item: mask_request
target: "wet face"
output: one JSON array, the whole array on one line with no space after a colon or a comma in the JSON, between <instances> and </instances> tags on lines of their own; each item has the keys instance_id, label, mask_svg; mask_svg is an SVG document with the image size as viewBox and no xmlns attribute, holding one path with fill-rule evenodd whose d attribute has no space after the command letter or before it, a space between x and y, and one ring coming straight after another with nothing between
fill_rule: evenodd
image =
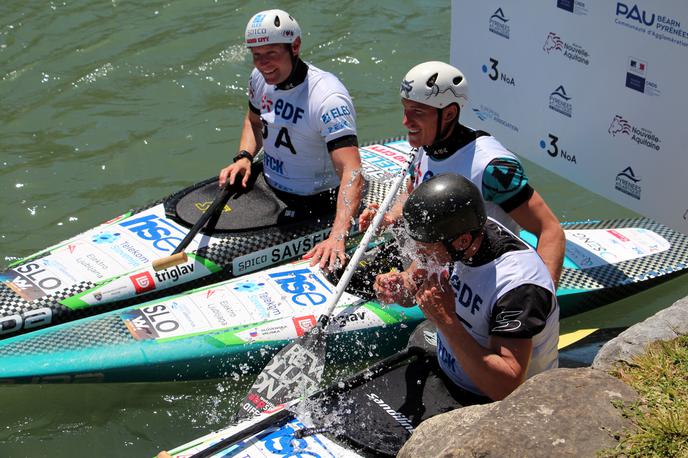
<instances>
[{"instance_id":1,"label":"wet face","mask_svg":"<svg viewBox=\"0 0 688 458\"><path fill-rule=\"evenodd\" d=\"M412 247L415 257L420 264L426 266L436 265L441 266L447 264L451 259L444 245L440 242L429 243L416 241L413 241Z\"/></svg>"},{"instance_id":2,"label":"wet face","mask_svg":"<svg viewBox=\"0 0 688 458\"><path fill-rule=\"evenodd\" d=\"M420 147L426 145L432 145L436 137L437 125L437 110L433 107L406 99L402 99L403 111L403 125L408 129L408 142L413 147Z\"/></svg>"},{"instance_id":3,"label":"wet face","mask_svg":"<svg viewBox=\"0 0 688 458\"><path fill-rule=\"evenodd\" d=\"M285 81L291 73L292 69L292 57L287 46L283 44L271 44L250 48L252 55L254 66L258 69L265 79L268 84L275 85Z\"/></svg>"}]
</instances>

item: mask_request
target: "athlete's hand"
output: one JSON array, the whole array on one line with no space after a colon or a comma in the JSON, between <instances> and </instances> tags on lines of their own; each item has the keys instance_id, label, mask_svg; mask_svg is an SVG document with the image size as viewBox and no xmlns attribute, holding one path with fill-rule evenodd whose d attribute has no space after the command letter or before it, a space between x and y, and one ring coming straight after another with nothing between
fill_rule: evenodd
<instances>
[{"instance_id":1,"label":"athlete's hand","mask_svg":"<svg viewBox=\"0 0 688 458\"><path fill-rule=\"evenodd\" d=\"M236 162L222 169L219 175L219 186L224 187L226 182L228 181L230 185L234 185L237 176L244 176L241 182L243 187L245 188L251 175L251 164L249 160L244 157Z\"/></svg>"},{"instance_id":2,"label":"athlete's hand","mask_svg":"<svg viewBox=\"0 0 688 458\"><path fill-rule=\"evenodd\" d=\"M335 270L338 266L344 266L347 260L345 252L345 236L341 234L334 234L334 231L328 238L315 246L303 256L303 259L311 259L310 266L315 266L317 263L322 270L327 267L331 270Z\"/></svg>"},{"instance_id":3,"label":"athlete's hand","mask_svg":"<svg viewBox=\"0 0 688 458\"><path fill-rule=\"evenodd\" d=\"M449 274L446 270L439 274L435 273L425 277L415 296L416 302L420 307L426 317L431 321L439 328L456 325L458 320L455 311L455 298L453 289L449 282Z\"/></svg>"},{"instance_id":4,"label":"athlete's hand","mask_svg":"<svg viewBox=\"0 0 688 458\"><path fill-rule=\"evenodd\" d=\"M369 227L376 214L379 209L379 205L375 203L371 203L368 207L361 212L358 219L359 231L363 232ZM394 221L388 217L388 214L385 214L382 219L378 228L378 231L382 231L384 229L388 226L394 223Z\"/></svg>"},{"instance_id":5,"label":"athlete's hand","mask_svg":"<svg viewBox=\"0 0 688 458\"><path fill-rule=\"evenodd\" d=\"M424 275L424 271L419 270L411 274L405 271L392 271L388 273L377 275L373 287L377 297L382 302L388 304L396 303L408 307L415 305L413 301L417 290L419 281L418 277Z\"/></svg>"}]
</instances>

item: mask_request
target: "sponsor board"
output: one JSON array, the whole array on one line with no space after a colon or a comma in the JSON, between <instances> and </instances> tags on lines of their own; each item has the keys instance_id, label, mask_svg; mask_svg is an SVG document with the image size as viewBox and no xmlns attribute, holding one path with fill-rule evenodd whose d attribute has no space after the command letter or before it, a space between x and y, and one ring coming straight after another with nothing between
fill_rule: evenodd
<instances>
[{"instance_id":1,"label":"sponsor board","mask_svg":"<svg viewBox=\"0 0 688 458\"><path fill-rule=\"evenodd\" d=\"M662 252L668 250L671 246L667 240L654 232L643 228L620 228L616 229L566 230L566 255L582 269L590 268L610 264L614 264Z\"/></svg>"}]
</instances>

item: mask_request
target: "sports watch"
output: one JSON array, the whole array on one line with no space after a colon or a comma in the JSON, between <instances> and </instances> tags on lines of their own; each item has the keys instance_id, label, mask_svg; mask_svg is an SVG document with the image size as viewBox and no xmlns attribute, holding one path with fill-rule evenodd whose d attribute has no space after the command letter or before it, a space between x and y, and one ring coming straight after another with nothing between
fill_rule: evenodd
<instances>
[{"instance_id":1,"label":"sports watch","mask_svg":"<svg viewBox=\"0 0 688 458\"><path fill-rule=\"evenodd\" d=\"M253 155L246 150L242 150L233 158L233 162L236 162L240 160L240 159L247 158L251 164L253 161Z\"/></svg>"}]
</instances>

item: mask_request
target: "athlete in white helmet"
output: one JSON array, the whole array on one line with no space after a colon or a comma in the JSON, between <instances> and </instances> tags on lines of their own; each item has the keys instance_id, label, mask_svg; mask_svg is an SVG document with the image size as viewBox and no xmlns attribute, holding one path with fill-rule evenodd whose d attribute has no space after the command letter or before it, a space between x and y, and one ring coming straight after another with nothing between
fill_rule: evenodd
<instances>
[{"instance_id":1,"label":"athlete in white helmet","mask_svg":"<svg viewBox=\"0 0 688 458\"><path fill-rule=\"evenodd\" d=\"M527 378L558 365L559 308L551 275L536 252L495 220L487 217L480 190L467 178L456 174L440 174L418 185L409 196L403 207L403 218L407 234L416 241L415 259L432 259L446 268L439 273L431 273L413 265L404 271L397 271L376 276L374 288L381 302L411 306L418 304L426 317L437 326L437 349L439 365L453 383L466 391L495 400L503 399Z\"/></svg>"},{"instance_id":2,"label":"athlete in white helmet","mask_svg":"<svg viewBox=\"0 0 688 458\"><path fill-rule=\"evenodd\" d=\"M431 61L414 66L402 80L400 91L404 113L403 122L408 131L408 140L411 147L420 148L408 184L408 192L432 176L443 173L458 173L470 179L480 189L488 214L500 222L517 235L521 227L537 235L539 240L537 250L547 266L556 285L561 274L565 245L565 237L558 220L539 194L528 184L528 180L520 161L494 138L486 132L471 129L459 123L460 113L468 99L468 83L461 71L443 62ZM400 219L406 193L385 216L383 223L388 225ZM360 214L359 221L362 228L366 227L377 209L372 206Z\"/></svg>"},{"instance_id":3,"label":"athlete in white helmet","mask_svg":"<svg viewBox=\"0 0 688 458\"><path fill-rule=\"evenodd\" d=\"M295 19L282 10L274 9L255 14L248 22L245 33L245 43L252 55L254 66L249 82L249 105L240 140L239 151L232 164L222 169L219 175L219 185L239 183L246 187L250 178L253 158L262 146L264 151L263 170L264 179L278 198L288 206L284 215L296 217L337 210L330 237L318 244L304 256L312 260L311 265L319 263L321 268L345 261L344 244L353 217L359 209L362 185L354 109L349 93L337 77L300 60L301 30Z\"/></svg>"}]
</instances>

